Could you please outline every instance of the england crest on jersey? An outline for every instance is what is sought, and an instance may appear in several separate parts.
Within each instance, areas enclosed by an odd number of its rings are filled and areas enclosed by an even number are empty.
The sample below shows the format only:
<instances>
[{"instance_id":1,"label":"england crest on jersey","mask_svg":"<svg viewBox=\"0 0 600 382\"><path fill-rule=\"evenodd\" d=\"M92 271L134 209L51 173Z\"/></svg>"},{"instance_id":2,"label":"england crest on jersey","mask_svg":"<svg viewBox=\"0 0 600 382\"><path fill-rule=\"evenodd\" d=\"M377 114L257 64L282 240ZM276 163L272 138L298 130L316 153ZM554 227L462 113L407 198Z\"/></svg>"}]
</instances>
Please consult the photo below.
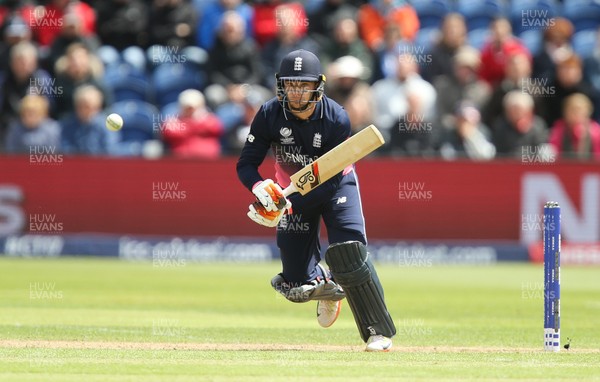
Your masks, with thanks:
<instances>
[{"instance_id":1,"label":"england crest on jersey","mask_svg":"<svg viewBox=\"0 0 600 382\"><path fill-rule=\"evenodd\" d=\"M313 147L316 148L321 148L321 134L319 133L315 133L313 139Z\"/></svg>"}]
</instances>

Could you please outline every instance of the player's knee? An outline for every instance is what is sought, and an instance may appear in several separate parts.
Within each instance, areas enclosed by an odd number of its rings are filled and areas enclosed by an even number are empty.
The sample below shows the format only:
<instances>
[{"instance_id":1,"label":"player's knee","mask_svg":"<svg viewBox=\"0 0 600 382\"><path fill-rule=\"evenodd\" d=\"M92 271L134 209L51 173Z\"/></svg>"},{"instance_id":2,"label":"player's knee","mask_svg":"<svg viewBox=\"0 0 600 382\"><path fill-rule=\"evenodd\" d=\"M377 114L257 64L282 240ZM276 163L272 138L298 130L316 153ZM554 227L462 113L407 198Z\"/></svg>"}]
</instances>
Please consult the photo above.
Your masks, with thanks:
<instances>
[{"instance_id":1,"label":"player's knee","mask_svg":"<svg viewBox=\"0 0 600 382\"><path fill-rule=\"evenodd\" d=\"M360 222L356 221L350 223L346 222L342 225L335 226L335 223L327 227L329 235L329 241L333 246L337 244L343 244L349 242L360 242L364 246L366 246L366 235L364 233L364 225Z\"/></svg>"},{"instance_id":2,"label":"player's knee","mask_svg":"<svg viewBox=\"0 0 600 382\"><path fill-rule=\"evenodd\" d=\"M369 260L367 250L364 244L359 241L350 241L331 245L326 252L325 257L326 261L335 280L343 287L357 286L365 283L372 279L372 267Z\"/></svg>"}]
</instances>

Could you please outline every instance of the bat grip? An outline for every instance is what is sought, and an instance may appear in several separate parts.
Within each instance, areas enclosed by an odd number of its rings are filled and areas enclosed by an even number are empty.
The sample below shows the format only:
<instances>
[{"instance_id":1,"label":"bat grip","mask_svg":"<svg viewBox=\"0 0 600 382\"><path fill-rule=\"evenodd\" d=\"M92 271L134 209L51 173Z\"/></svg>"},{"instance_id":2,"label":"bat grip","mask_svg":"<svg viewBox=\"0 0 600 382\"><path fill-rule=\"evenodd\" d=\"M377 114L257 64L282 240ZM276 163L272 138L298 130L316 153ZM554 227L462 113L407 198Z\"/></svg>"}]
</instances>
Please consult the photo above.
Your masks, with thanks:
<instances>
[{"instance_id":1,"label":"bat grip","mask_svg":"<svg viewBox=\"0 0 600 382\"><path fill-rule=\"evenodd\" d=\"M286 198L290 195L296 192L297 192L297 188L292 184L294 183L290 183L290 185L284 189L282 190L282 194L286 197L284 198L280 198L277 202L276 205L279 210L283 209L285 207L286 203L286 202L285 198ZM257 209L264 208L262 204L258 200L254 202L253 203L253 204L256 210Z\"/></svg>"},{"instance_id":2,"label":"bat grip","mask_svg":"<svg viewBox=\"0 0 600 382\"><path fill-rule=\"evenodd\" d=\"M290 185L284 189L283 190L282 192L285 197L287 197L296 192L297 192L297 190L293 183L290 183Z\"/></svg>"},{"instance_id":3,"label":"bat grip","mask_svg":"<svg viewBox=\"0 0 600 382\"><path fill-rule=\"evenodd\" d=\"M290 185L282 191L282 197L280 197L276 204L277 208L281 210L286 207L287 201L287 197L297 191L296 187L291 182Z\"/></svg>"}]
</instances>

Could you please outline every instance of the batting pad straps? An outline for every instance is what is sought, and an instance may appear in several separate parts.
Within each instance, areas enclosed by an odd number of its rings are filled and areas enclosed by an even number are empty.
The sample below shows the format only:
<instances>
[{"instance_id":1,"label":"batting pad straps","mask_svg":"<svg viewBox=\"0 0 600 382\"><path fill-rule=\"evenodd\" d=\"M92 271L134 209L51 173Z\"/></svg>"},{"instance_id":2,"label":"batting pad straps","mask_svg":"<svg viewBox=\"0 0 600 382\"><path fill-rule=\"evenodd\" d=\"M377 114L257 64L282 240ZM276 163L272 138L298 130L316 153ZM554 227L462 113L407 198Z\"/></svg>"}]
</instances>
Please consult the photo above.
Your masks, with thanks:
<instances>
[{"instance_id":1,"label":"batting pad straps","mask_svg":"<svg viewBox=\"0 0 600 382\"><path fill-rule=\"evenodd\" d=\"M331 245L326 252L325 258L334 279L344 290L362 338L366 342L371 335L383 335L390 338L397 333L384 301L383 289L374 268L369 259L366 247L359 241L350 241Z\"/></svg>"},{"instance_id":2,"label":"batting pad straps","mask_svg":"<svg viewBox=\"0 0 600 382\"><path fill-rule=\"evenodd\" d=\"M367 283L371 280L371 273L367 261L369 261L368 257L368 253L365 253L365 259L360 258L350 259L349 258L346 260L358 260L358 262L354 262L350 264L348 264L344 271L335 274L335 279L340 285L357 286ZM337 260L333 260L334 262Z\"/></svg>"}]
</instances>

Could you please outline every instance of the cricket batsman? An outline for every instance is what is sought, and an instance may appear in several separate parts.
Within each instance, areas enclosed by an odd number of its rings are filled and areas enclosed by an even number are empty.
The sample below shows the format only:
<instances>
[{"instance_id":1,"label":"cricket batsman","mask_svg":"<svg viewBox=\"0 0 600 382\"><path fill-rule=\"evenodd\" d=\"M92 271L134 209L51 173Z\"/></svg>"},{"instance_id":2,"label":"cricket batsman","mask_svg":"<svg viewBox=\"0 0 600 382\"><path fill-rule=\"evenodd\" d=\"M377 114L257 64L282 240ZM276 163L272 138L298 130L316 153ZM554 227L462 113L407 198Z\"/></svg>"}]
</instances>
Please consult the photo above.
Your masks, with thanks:
<instances>
[{"instance_id":1,"label":"cricket batsman","mask_svg":"<svg viewBox=\"0 0 600 382\"><path fill-rule=\"evenodd\" d=\"M286 199L281 190L290 184L290 176L344 141L350 136L351 128L347 113L340 105L324 95L325 80L319 59L310 51L296 50L285 56L276 75L276 96L262 105L254 118L237 166L237 173L242 183L256 196L257 202L249 206L248 217L258 224L276 228L276 236L282 262L282 271L271 280L271 285L289 301L300 303L317 300L317 321L323 327L329 327L335 322L340 312L342 299L347 298L362 339L366 342L366 351L389 351L396 329L385 304L383 289L369 257L357 175L352 165L305 195L293 194ZM264 179L258 170L270 148L276 158L275 179ZM326 226L330 245L324 254L329 270L321 265L320 228L321 218Z\"/></svg>"}]
</instances>

